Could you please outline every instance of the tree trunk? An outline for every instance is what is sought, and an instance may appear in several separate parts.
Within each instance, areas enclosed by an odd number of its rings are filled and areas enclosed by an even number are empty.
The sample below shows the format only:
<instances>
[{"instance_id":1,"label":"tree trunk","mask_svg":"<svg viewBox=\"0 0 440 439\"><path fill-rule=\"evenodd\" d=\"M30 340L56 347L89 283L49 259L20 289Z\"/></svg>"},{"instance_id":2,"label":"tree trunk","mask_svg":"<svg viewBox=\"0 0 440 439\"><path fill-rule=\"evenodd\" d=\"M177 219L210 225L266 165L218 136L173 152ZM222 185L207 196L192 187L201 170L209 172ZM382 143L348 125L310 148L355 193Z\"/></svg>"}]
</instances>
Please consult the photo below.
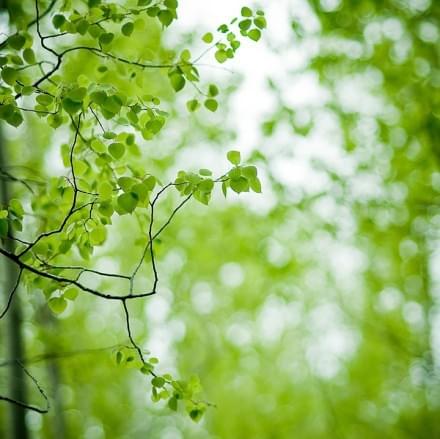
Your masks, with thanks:
<instances>
[{"instance_id":1,"label":"tree trunk","mask_svg":"<svg viewBox=\"0 0 440 439\"><path fill-rule=\"evenodd\" d=\"M9 310L5 317L6 321L7 357L13 359L19 359L24 358L24 345L21 330L22 322L20 302L17 294L13 301ZM18 363L13 363L9 370L9 391L8 396L19 401L26 402L26 387L25 383L26 379L25 373ZM13 404L9 404L10 416L9 437L12 439L28 439L29 436L25 421L25 409ZM4 294L6 298L14 286L18 273L16 265L4 259L4 281L5 289ZM10 198L10 189L7 179L0 179L0 202L3 206L7 205ZM0 125L0 168L5 168L7 160L7 152ZM15 248L14 241L5 239L4 244L5 248L10 252L14 252Z\"/></svg>"}]
</instances>

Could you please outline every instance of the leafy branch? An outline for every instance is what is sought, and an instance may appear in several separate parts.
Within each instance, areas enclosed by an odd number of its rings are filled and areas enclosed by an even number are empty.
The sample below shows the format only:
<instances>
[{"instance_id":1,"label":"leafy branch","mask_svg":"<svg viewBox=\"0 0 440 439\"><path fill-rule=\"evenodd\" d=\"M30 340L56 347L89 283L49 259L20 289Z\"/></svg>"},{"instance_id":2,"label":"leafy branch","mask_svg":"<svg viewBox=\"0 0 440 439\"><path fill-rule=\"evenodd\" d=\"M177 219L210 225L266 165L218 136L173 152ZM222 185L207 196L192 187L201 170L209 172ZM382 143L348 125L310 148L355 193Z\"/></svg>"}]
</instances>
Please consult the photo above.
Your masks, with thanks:
<instances>
[{"instance_id":1,"label":"leafy branch","mask_svg":"<svg viewBox=\"0 0 440 439\"><path fill-rule=\"evenodd\" d=\"M215 185L221 185L225 197L229 189L237 193L262 190L255 166L242 165L239 151L229 151L227 157L233 168L216 179L209 169L201 169L197 172L179 171L174 181L162 185L156 177L138 166L133 158L140 155L138 140L151 141L164 127L168 113L162 110L158 96L138 96L125 93L114 84L104 84L82 78L69 82L64 81L61 74L68 54L83 52L134 69L166 69L171 88L180 93L188 81L205 98L204 105L210 111L217 111L218 86L209 84L205 93L198 84L200 80L197 64L210 50L193 59L187 48L175 59L161 63L148 63L114 54L112 48L115 36L110 27L120 26L122 37L130 37L136 28L131 19L143 15L158 20L163 27L168 27L177 17L177 0L138 0L138 7L128 9L118 4L94 2L95 6L83 13L73 10L70 15L58 13L52 16L52 23L59 33L43 35L41 20L53 11L56 1L52 1L44 12L40 12L39 1L35 0L35 19L0 44L0 50L10 50L0 61L2 83L0 87L0 119L17 128L24 120L22 113L29 112L42 119L54 130L67 124L74 134L70 145L62 145L61 154L69 174L35 187L26 179L15 177L11 172L1 169L0 177L22 184L35 199L45 199L44 208L30 202L33 212L27 213L19 199L13 199L0 209L0 240L15 240L17 251L0 246L0 253L18 267L18 276L0 316L0 320L6 316L21 284L43 286L51 311L62 314L69 301L74 301L80 292L104 299L121 303L130 347L122 347L116 351L116 364L134 365L144 374L151 376L153 401L166 400L171 409L176 410L180 401L184 401L190 417L197 421L211 404L195 399L202 388L195 377L187 381L176 380L168 374L160 375L156 370L157 358L147 358L135 339L131 325L128 301L150 297L157 293L160 277L156 258L155 243L183 207L192 199L206 205L210 202ZM64 263L72 258L72 247L76 248L84 260L89 259L95 247L106 243L107 229L114 214L131 215L140 220L143 237L146 241L130 275L106 272L82 264ZM238 25L241 35L257 42L265 23L262 12L243 7ZM216 59L220 64L233 57L240 45L237 36L230 28L239 19L233 19L229 25L221 25L217 31L226 35L227 43L220 39L216 44ZM83 273L93 274L101 278L117 278L128 283L125 291L116 293L93 287L81 280ZM157 225L156 215L161 199L173 187L181 199L161 225ZM89 35L97 45L84 43L57 50L47 43L72 33L82 37ZM148 291L135 292L135 280L147 258L151 269L152 285ZM104 120L114 122L121 120L125 130L117 132L106 129ZM43 413L47 411L5 397L0 399ZM33 51L34 38L28 31L35 23L37 39L42 50ZM187 101L187 108L191 113L200 107L198 98ZM34 99L33 108L18 106L17 100ZM28 73L39 68L42 75L35 79ZM51 59L36 59L40 51L50 55ZM25 370L46 400L46 396L34 378ZM29 229L37 229L34 239L28 239ZM206 33L202 40L209 44L212 38ZM57 213L51 216L44 210L51 208ZM33 218L30 224L24 222L25 217ZM26 236L20 236L26 224ZM133 349L137 354L137 360L132 354Z\"/></svg>"}]
</instances>

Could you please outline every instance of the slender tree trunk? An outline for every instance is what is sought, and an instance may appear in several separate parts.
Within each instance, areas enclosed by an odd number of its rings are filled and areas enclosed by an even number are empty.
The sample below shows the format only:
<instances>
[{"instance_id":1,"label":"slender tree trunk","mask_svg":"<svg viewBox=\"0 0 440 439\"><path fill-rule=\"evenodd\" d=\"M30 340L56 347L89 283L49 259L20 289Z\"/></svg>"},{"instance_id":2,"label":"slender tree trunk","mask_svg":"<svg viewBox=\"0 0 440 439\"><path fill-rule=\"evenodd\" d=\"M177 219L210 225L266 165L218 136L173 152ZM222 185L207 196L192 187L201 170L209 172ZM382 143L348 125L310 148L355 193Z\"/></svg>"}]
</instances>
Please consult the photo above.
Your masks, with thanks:
<instances>
[{"instance_id":1,"label":"slender tree trunk","mask_svg":"<svg viewBox=\"0 0 440 439\"><path fill-rule=\"evenodd\" d=\"M56 439L66 437L66 426L63 403L63 398L61 390L62 378L62 369L57 359L49 359L46 366L48 376L52 395L52 414L51 418L52 437ZM60 331L59 322L49 310L47 306L43 305L38 311L37 317L38 325L51 333L57 333ZM56 351L58 346L57 344L53 345L51 341L45 342L46 348L46 352L51 352Z\"/></svg>"},{"instance_id":2,"label":"slender tree trunk","mask_svg":"<svg viewBox=\"0 0 440 439\"><path fill-rule=\"evenodd\" d=\"M20 303L17 296L9 309L6 319L6 332L8 358L19 359L24 357L24 346L22 332L22 320ZM9 421L9 437L12 439L29 439L29 433L25 421L25 409L21 407L11 404L9 407L10 412ZM9 372L9 396L14 399L26 402L26 378L23 370L18 363L11 365ZM8 294L13 286L18 274L16 267L8 261L4 261L4 272L6 289L4 293ZM10 198L10 188L7 180L0 180L0 201L3 205L7 204ZM0 125L0 167L4 167L7 163L7 150ZM8 251L13 252L15 249L14 241L6 239L4 245ZM7 9L7 0L0 0L0 11Z\"/></svg>"},{"instance_id":3,"label":"slender tree trunk","mask_svg":"<svg viewBox=\"0 0 440 439\"><path fill-rule=\"evenodd\" d=\"M21 309L18 295L17 294L5 318L6 322L5 329L6 333L8 357L12 359L20 359L24 357L24 345L21 330L22 324ZM9 392L8 396L19 401L27 402L26 393L26 378L23 370L18 363L14 363L10 368L8 381L9 387ZM29 436L25 421L25 409L13 404L9 404L10 416L9 437L12 439L28 439ZM18 272L15 265L4 259L4 280L5 290L3 293L6 297L14 286ZM4 179L0 179L0 204L7 205L10 198L10 190L8 181ZM5 168L7 153L0 126L0 168ZM9 252L13 252L15 249L14 241L5 239L3 244Z\"/></svg>"},{"instance_id":4,"label":"slender tree trunk","mask_svg":"<svg viewBox=\"0 0 440 439\"><path fill-rule=\"evenodd\" d=\"M61 381L59 364L58 366L56 360L49 362L47 367L53 393L54 410L53 423L54 438L66 438L66 428L64 415L63 408L63 403L61 391L60 386Z\"/></svg>"}]
</instances>

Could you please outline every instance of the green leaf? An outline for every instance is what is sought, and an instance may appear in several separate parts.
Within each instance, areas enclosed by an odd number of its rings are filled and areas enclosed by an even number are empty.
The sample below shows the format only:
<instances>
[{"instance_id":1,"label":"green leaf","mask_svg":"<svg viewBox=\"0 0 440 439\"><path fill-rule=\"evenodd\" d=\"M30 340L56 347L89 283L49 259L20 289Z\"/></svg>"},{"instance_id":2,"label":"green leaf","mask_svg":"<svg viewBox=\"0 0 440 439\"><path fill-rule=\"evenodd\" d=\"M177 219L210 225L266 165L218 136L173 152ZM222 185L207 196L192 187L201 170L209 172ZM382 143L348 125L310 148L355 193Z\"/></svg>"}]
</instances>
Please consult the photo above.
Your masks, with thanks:
<instances>
[{"instance_id":1,"label":"green leaf","mask_svg":"<svg viewBox=\"0 0 440 439\"><path fill-rule=\"evenodd\" d=\"M130 110L127 114L127 118L132 125L136 125L137 124L139 120L137 114L132 110Z\"/></svg>"},{"instance_id":2,"label":"green leaf","mask_svg":"<svg viewBox=\"0 0 440 439\"><path fill-rule=\"evenodd\" d=\"M261 37L261 31L258 29L253 29L249 31L247 35L248 35L248 37L254 41L258 41Z\"/></svg>"},{"instance_id":3,"label":"green leaf","mask_svg":"<svg viewBox=\"0 0 440 439\"><path fill-rule=\"evenodd\" d=\"M190 418L195 422L196 422L200 421L203 416L204 412L204 411L201 410L196 408L194 409L192 409L189 413Z\"/></svg>"},{"instance_id":4,"label":"green leaf","mask_svg":"<svg viewBox=\"0 0 440 439\"><path fill-rule=\"evenodd\" d=\"M176 411L177 411L178 406L178 402L177 398L173 396L168 401L168 406L171 410Z\"/></svg>"},{"instance_id":5,"label":"green leaf","mask_svg":"<svg viewBox=\"0 0 440 439\"><path fill-rule=\"evenodd\" d=\"M0 218L0 237L4 238L5 237L8 235L9 226L8 224L8 220L5 218Z\"/></svg>"},{"instance_id":6,"label":"green leaf","mask_svg":"<svg viewBox=\"0 0 440 439\"><path fill-rule=\"evenodd\" d=\"M34 91L34 87L30 86L24 86L22 89L22 95L25 96L30 96Z\"/></svg>"},{"instance_id":7,"label":"green leaf","mask_svg":"<svg viewBox=\"0 0 440 439\"><path fill-rule=\"evenodd\" d=\"M250 187L253 191L257 193L261 193L261 184L260 180L256 177L250 179L249 182Z\"/></svg>"},{"instance_id":8,"label":"green leaf","mask_svg":"<svg viewBox=\"0 0 440 439\"><path fill-rule=\"evenodd\" d=\"M235 167L228 172L228 176L233 179L236 179L240 177L241 175L241 168L237 167Z\"/></svg>"},{"instance_id":9,"label":"green leaf","mask_svg":"<svg viewBox=\"0 0 440 439\"><path fill-rule=\"evenodd\" d=\"M90 144L92 149L96 152L98 153L102 153L106 152L106 146L101 140L97 139L93 139Z\"/></svg>"},{"instance_id":10,"label":"green leaf","mask_svg":"<svg viewBox=\"0 0 440 439\"><path fill-rule=\"evenodd\" d=\"M218 106L218 102L214 99L210 99L212 98L205 100L204 104L206 108L212 112L214 112L217 110Z\"/></svg>"},{"instance_id":11,"label":"green leaf","mask_svg":"<svg viewBox=\"0 0 440 439\"><path fill-rule=\"evenodd\" d=\"M248 7L242 7L241 11L241 15L244 17L251 17L252 15L252 10Z\"/></svg>"},{"instance_id":12,"label":"green leaf","mask_svg":"<svg viewBox=\"0 0 440 439\"><path fill-rule=\"evenodd\" d=\"M139 199L139 201L143 202L148 199L149 194L149 190L146 184L144 183L138 183L134 185L131 187L132 191L138 195Z\"/></svg>"},{"instance_id":13,"label":"green leaf","mask_svg":"<svg viewBox=\"0 0 440 439\"><path fill-rule=\"evenodd\" d=\"M141 367L140 372L146 375L149 375L153 369L153 365L150 364L150 363L146 363Z\"/></svg>"},{"instance_id":14,"label":"green leaf","mask_svg":"<svg viewBox=\"0 0 440 439\"><path fill-rule=\"evenodd\" d=\"M92 245L100 245L104 243L106 239L107 235L106 229L102 226L98 226L92 230L89 236L90 236L90 241Z\"/></svg>"},{"instance_id":15,"label":"green leaf","mask_svg":"<svg viewBox=\"0 0 440 439\"><path fill-rule=\"evenodd\" d=\"M92 93L91 92L90 97L91 101L99 105L103 105L105 102L107 98L107 96L105 92L101 91L97 91Z\"/></svg>"},{"instance_id":16,"label":"green leaf","mask_svg":"<svg viewBox=\"0 0 440 439\"><path fill-rule=\"evenodd\" d=\"M134 29L134 25L132 22L128 22L124 24L121 29L123 35L127 36L128 37L133 33Z\"/></svg>"},{"instance_id":17,"label":"green leaf","mask_svg":"<svg viewBox=\"0 0 440 439\"><path fill-rule=\"evenodd\" d=\"M20 34L15 34L8 38L8 45L14 49L18 51L19 50L21 50L24 45L26 41L25 37Z\"/></svg>"},{"instance_id":18,"label":"green leaf","mask_svg":"<svg viewBox=\"0 0 440 439\"><path fill-rule=\"evenodd\" d=\"M103 108L108 111L114 114L118 114L121 109L123 103L119 95L113 95L111 96L107 96L103 104Z\"/></svg>"},{"instance_id":19,"label":"green leaf","mask_svg":"<svg viewBox=\"0 0 440 439\"><path fill-rule=\"evenodd\" d=\"M150 191L152 191L154 188L157 182L156 178L154 176L150 175L143 181L143 183L147 188Z\"/></svg>"},{"instance_id":20,"label":"green leaf","mask_svg":"<svg viewBox=\"0 0 440 439\"><path fill-rule=\"evenodd\" d=\"M160 396L159 398L156 387L153 386L152 389L152 393L151 398L153 402L156 402L160 400Z\"/></svg>"},{"instance_id":21,"label":"green leaf","mask_svg":"<svg viewBox=\"0 0 440 439\"><path fill-rule=\"evenodd\" d=\"M24 63L22 59L19 55L14 54L10 54L9 57L10 61L14 64L22 66Z\"/></svg>"},{"instance_id":22,"label":"green leaf","mask_svg":"<svg viewBox=\"0 0 440 439\"><path fill-rule=\"evenodd\" d=\"M213 97L217 96L219 92L218 88L215 84L211 84L209 85L208 94L212 97Z\"/></svg>"},{"instance_id":23,"label":"green leaf","mask_svg":"<svg viewBox=\"0 0 440 439\"><path fill-rule=\"evenodd\" d=\"M96 91L90 94L90 100L95 103L99 105L105 104L104 103L107 98L107 95L102 91Z\"/></svg>"},{"instance_id":24,"label":"green leaf","mask_svg":"<svg viewBox=\"0 0 440 439\"><path fill-rule=\"evenodd\" d=\"M74 87L68 92L66 97L67 97L73 101L80 103L82 103L87 93L87 89L84 87Z\"/></svg>"},{"instance_id":25,"label":"green leaf","mask_svg":"<svg viewBox=\"0 0 440 439\"><path fill-rule=\"evenodd\" d=\"M266 28L267 24L265 17L259 16L254 19L254 23L258 28L262 29Z\"/></svg>"},{"instance_id":26,"label":"green leaf","mask_svg":"<svg viewBox=\"0 0 440 439\"><path fill-rule=\"evenodd\" d=\"M117 198L117 202L121 209L126 212L129 213L133 212L136 207L138 203L139 198L137 194L133 192L128 192L130 193L124 193Z\"/></svg>"},{"instance_id":27,"label":"green leaf","mask_svg":"<svg viewBox=\"0 0 440 439\"><path fill-rule=\"evenodd\" d=\"M210 196L211 196L210 192L198 191L198 190L193 192L194 198L198 201L205 205L208 205L210 200Z\"/></svg>"},{"instance_id":28,"label":"green leaf","mask_svg":"<svg viewBox=\"0 0 440 439\"><path fill-rule=\"evenodd\" d=\"M59 114L53 114L49 115L47 119L49 126L50 126L55 129L62 125L64 121L63 117Z\"/></svg>"},{"instance_id":29,"label":"green leaf","mask_svg":"<svg viewBox=\"0 0 440 439\"><path fill-rule=\"evenodd\" d=\"M72 301L76 299L79 293L78 289L75 287L72 287L68 288L63 292L63 296L64 298Z\"/></svg>"},{"instance_id":30,"label":"green leaf","mask_svg":"<svg viewBox=\"0 0 440 439\"><path fill-rule=\"evenodd\" d=\"M159 15L160 10L157 6L153 6L149 8L148 7L147 14L151 17L157 17L158 13Z\"/></svg>"},{"instance_id":31,"label":"green leaf","mask_svg":"<svg viewBox=\"0 0 440 439\"><path fill-rule=\"evenodd\" d=\"M94 25L90 25L88 29L88 32L93 39L98 39L100 35L104 33L103 29L97 24L92 24Z\"/></svg>"},{"instance_id":32,"label":"green leaf","mask_svg":"<svg viewBox=\"0 0 440 439\"><path fill-rule=\"evenodd\" d=\"M16 217L21 218L24 216L24 209L19 199L11 199L9 202L9 211L15 215Z\"/></svg>"},{"instance_id":33,"label":"green leaf","mask_svg":"<svg viewBox=\"0 0 440 439\"><path fill-rule=\"evenodd\" d=\"M45 106L49 106L53 101L53 97L49 95L43 94L41 94L36 97L36 101L41 105Z\"/></svg>"},{"instance_id":34,"label":"green leaf","mask_svg":"<svg viewBox=\"0 0 440 439\"><path fill-rule=\"evenodd\" d=\"M80 102L75 101L67 97L65 97L62 101L62 107L70 114L74 114L78 112L82 107L82 103Z\"/></svg>"},{"instance_id":35,"label":"green leaf","mask_svg":"<svg viewBox=\"0 0 440 439\"><path fill-rule=\"evenodd\" d=\"M118 180L118 184L123 191L125 192L129 192L134 184L136 183L136 180L130 177L120 177Z\"/></svg>"},{"instance_id":36,"label":"green leaf","mask_svg":"<svg viewBox=\"0 0 440 439\"><path fill-rule=\"evenodd\" d=\"M222 192L225 198L226 198L227 194L228 183L227 181L223 181L222 184Z\"/></svg>"},{"instance_id":37,"label":"green leaf","mask_svg":"<svg viewBox=\"0 0 440 439\"><path fill-rule=\"evenodd\" d=\"M241 43L239 41L235 40L230 43L233 50L235 51L240 47Z\"/></svg>"},{"instance_id":38,"label":"green leaf","mask_svg":"<svg viewBox=\"0 0 440 439\"><path fill-rule=\"evenodd\" d=\"M203 168L199 170L199 174L205 176L210 176L212 175L212 171L208 169Z\"/></svg>"},{"instance_id":39,"label":"green leaf","mask_svg":"<svg viewBox=\"0 0 440 439\"><path fill-rule=\"evenodd\" d=\"M116 359L116 364L120 365L123 359L123 353L121 351L117 351L116 354L115 361Z\"/></svg>"},{"instance_id":40,"label":"green leaf","mask_svg":"<svg viewBox=\"0 0 440 439\"><path fill-rule=\"evenodd\" d=\"M165 122L165 119L163 118L157 117L147 122L145 126L147 130L154 134L157 134L162 128Z\"/></svg>"},{"instance_id":41,"label":"green leaf","mask_svg":"<svg viewBox=\"0 0 440 439\"><path fill-rule=\"evenodd\" d=\"M170 75L170 81L172 86L176 92L177 92L184 88L186 82L184 76L178 73L174 73Z\"/></svg>"},{"instance_id":42,"label":"green leaf","mask_svg":"<svg viewBox=\"0 0 440 439\"><path fill-rule=\"evenodd\" d=\"M227 36L227 40L231 42L234 41L235 41L236 37L236 36L233 32L229 32Z\"/></svg>"},{"instance_id":43,"label":"green leaf","mask_svg":"<svg viewBox=\"0 0 440 439\"><path fill-rule=\"evenodd\" d=\"M164 3L165 6L170 9L176 9L178 6L178 1L176 0L165 0Z\"/></svg>"},{"instance_id":44,"label":"green leaf","mask_svg":"<svg viewBox=\"0 0 440 439\"><path fill-rule=\"evenodd\" d=\"M7 83L7 84L12 85L14 84L16 80L18 75L16 70L10 67L4 67L1 72L2 79Z\"/></svg>"},{"instance_id":45,"label":"green leaf","mask_svg":"<svg viewBox=\"0 0 440 439\"><path fill-rule=\"evenodd\" d=\"M109 202L101 202L99 206L99 213L108 219L113 215L114 211L112 204Z\"/></svg>"},{"instance_id":46,"label":"green leaf","mask_svg":"<svg viewBox=\"0 0 440 439\"><path fill-rule=\"evenodd\" d=\"M108 45L112 42L114 38L114 34L112 33L104 33L100 35L99 39L99 43L102 45Z\"/></svg>"},{"instance_id":47,"label":"green leaf","mask_svg":"<svg viewBox=\"0 0 440 439\"><path fill-rule=\"evenodd\" d=\"M57 14L53 17L52 21L52 25L53 24L55 28L59 29L66 21L65 15Z\"/></svg>"},{"instance_id":48,"label":"green leaf","mask_svg":"<svg viewBox=\"0 0 440 439\"><path fill-rule=\"evenodd\" d=\"M245 192L249 191L249 184L247 179L243 177L239 177L239 178L230 180L230 185L231 189L237 193Z\"/></svg>"},{"instance_id":49,"label":"green leaf","mask_svg":"<svg viewBox=\"0 0 440 439\"><path fill-rule=\"evenodd\" d=\"M103 182L101 182L98 186L98 192L101 196L102 198L107 199L111 197L113 192L113 187L109 182L105 181Z\"/></svg>"},{"instance_id":50,"label":"green leaf","mask_svg":"<svg viewBox=\"0 0 440 439\"><path fill-rule=\"evenodd\" d=\"M62 297L54 297L49 300L48 303L49 308L56 314L60 314L61 313L66 309L67 305L67 301Z\"/></svg>"},{"instance_id":51,"label":"green leaf","mask_svg":"<svg viewBox=\"0 0 440 439\"><path fill-rule=\"evenodd\" d=\"M229 27L225 24L223 24L219 26L218 29L219 32L226 33L229 31Z\"/></svg>"},{"instance_id":52,"label":"green leaf","mask_svg":"<svg viewBox=\"0 0 440 439\"><path fill-rule=\"evenodd\" d=\"M246 166L242 168L242 175L249 179L255 178L257 175L257 168L254 166Z\"/></svg>"},{"instance_id":53,"label":"green leaf","mask_svg":"<svg viewBox=\"0 0 440 439\"><path fill-rule=\"evenodd\" d=\"M210 32L203 34L202 40L206 43L209 44L213 42L213 34Z\"/></svg>"},{"instance_id":54,"label":"green leaf","mask_svg":"<svg viewBox=\"0 0 440 439\"><path fill-rule=\"evenodd\" d=\"M23 121L23 116L22 116L20 111L16 110L15 110L8 115L6 119L7 123L11 125L11 126L18 127Z\"/></svg>"},{"instance_id":55,"label":"green leaf","mask_svg":"<svg viewBox=\"0 0 440 439\"><path fill-rule=\"evenodd\" d=\"M117 142L113 142L115 143L110 144L108 148L110 154L116 159L121 159L125 152L125 147L123 143Z\"/></svg>"},{"instance_id":56,"label":"green leaf","mask_svg":"<svg viewBox=\"0 0 440 439\"><path fill-rule=\"evenodd\" d=\"M23 52L23 59L29 64L34 64L36 61L35 55L34 51L30 48L26 48Z\"/></svg>"},{"instance_id":57,"label":"green leaf","mask_svg":"<svg viewBox=\"0 0 440 439\"><path fill-rule=\"evenodd\" d=\"M69 240L63 240L60 244L58 250L61 254L65 254L69 251L72 246L73 242Z\"/></svg>"},{"instance_id":58,"label":"green leaf","mask_svg":"<svg viewBox=\"0 0 440 439\"><path fill-rule=\"evenodd\" d=\"M215 56L216 60L220 63L224 63L228 58L226 51L222 49L215 51Z\"/></svg>"},{"instance_id":59,"label":"green leaf","mask_svg":"<svg viewBox=\"0 0 440 439\"><path fill-rule=\"evenodd\" d=\"M186 49L182 51L180 56L181 60L187 63L189 63L191 59L191 52L187 49Z\"/></svg>"},{"instance_id":60,"label":"green leaf","mask_svg":"<svg viewBox=\"0 0 440 439\"><path fill-rule=\"evenodd\" d=\"M206 179L199 183L198 188L200 191L209 193L212 191L214 184L213 180L211 179Z\"/></svg>"},{"instance_id":61,"label":"green leaf","mask_svg":"<svg viewBox=\"0 0 440 439\"><path fill-rule=\"evenodd\" d=\"M158 14L159 21L165 26L169 26L173 20L173 14L168 10L161 10Z\"/></svg>"},{"instance_id":62,"label":"green leaf","mask_svg":"<svg viewBox=\"0 0 440 439\"><path fill-rule=\"evenodd\" d=\"M158 376L155 376L151 381L151 382L154 387L158 387L160 388L164 386L165 382L165 381L162 377Z\"/></svg>"},{"instance_id":63,"label":"green leaf","mask_svg":"<svg viewBox=\"0 0 440 439\"><path fill-rule=\"evenodd\" d=\"M80 35L84 35L86 34L89 27L89 24L87 20L83 19L76 23L76 30Z\"/></svg>"},{"instance_id":64,"label":"green leaf","mask_svg":"<svg viewBox=\"0 0 440 439\"><path fill-rule=\"evenodd\" d=\"M113 139L117 136L116 135L114 132L110 131L106 131L105 133L104 131L103 137L106 139Z\"/></svg>"},{"instance_id":65,"label":"green leaf","mask_svg":"<svg viewBox=\"0 0 440 439\"><path fill-rule=\"evenodd\" d=\"M236 165L236 166L240 164L241 160L241 154L240 152L235 150L232 150L227 153L227 158L232 164Z\"/></svg>"},{"instance_id":66,"label":"green leaf","mask_svg":"<svg viewBox=\"0 0 440 439\"><path fill-rule=\"evenodd\" d=\"M239 27L242 31L246 31L251 27L252 23L253 22L249 19L245 19L245 20L240 21L238 25Z\"/></svg>"},{"instance_id":67,"label":"green leaf","mask_svg":"<svg viewBox=\"0 0 440 439\"><path fill-rule=\"evenodd\" d=\"M200 104L198 100L196 99L192 99L194 100L188 100L186 104L188 111L193 112L197 110L200 106Z\"/></svg>"}]
</instances>

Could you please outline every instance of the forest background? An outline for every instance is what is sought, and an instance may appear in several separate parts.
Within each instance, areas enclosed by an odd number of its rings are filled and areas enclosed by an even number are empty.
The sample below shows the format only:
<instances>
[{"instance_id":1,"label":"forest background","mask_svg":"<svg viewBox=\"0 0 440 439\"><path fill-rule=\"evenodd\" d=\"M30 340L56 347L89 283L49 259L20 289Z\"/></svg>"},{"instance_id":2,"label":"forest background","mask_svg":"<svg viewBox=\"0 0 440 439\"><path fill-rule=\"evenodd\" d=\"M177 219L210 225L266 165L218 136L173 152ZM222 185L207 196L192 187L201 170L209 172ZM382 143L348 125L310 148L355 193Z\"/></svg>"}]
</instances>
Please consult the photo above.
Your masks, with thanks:
<instances>
[{"instance_id":1,"label":"forest background","mask_svg":"<svg viewBox=\"0 0 440 439\"><path fill-rule=\"evenodd\" d=\"M132 332L139 345L160 360L154 369L185 379L197 374L203 387L201 399L208 402L203 418L194 422L179 405L177 414L164 401L152 402L150 380L126 364L128 340L123 310L110 301L80 293L61 313L44 288L19 288L12 306L22 309L23 364L44 390L52 406L47 414L26 412L26 428L32 438L282 438L440 438L440 254L439 250L440 200L440 93L439 36L440 3L428 0L267 0L248 7L265 12L267 26L258 42L244 38L235 58L220 64L211 50L200 61L201 84L215 83L219 90L215 113L204 107L192 112L187 103L200 95L189 83L176 94L176 85L164 71L143 73L143 80L129 79L130 69L82 52L71 56L62 68L63 77L71 81L84 76L90 81L115 83L129 96L137 86L146 94L158 95L170 116L161 132L151 140L140 139L141 155L134 160L165 182L172 181L179 170L208 169L221 176L231 167L226 152L238 150L245 164L257 167L263 193L228 191L226 199L216 186L208 206L193 199L175 216L155 247L159 277L158 294L129 304ZM237 1L210 2L180 0L176 19L168 27L153 17L142 18L128 38L118 34L112 49L121 55L166 56L168 50L202 53L208 45L201 38L242 13ZM74 131L49 129L46 119L34 114L26 114L19 128L2 121L2 146L9 168L0 169L13 197L31 205L26 186L7 177L13 165L17 178L43 184L67 173L61 145L71 143ZM137 264L139 248L130 215L116 216L103 244L95 247L88 265L96 269L125 272ZM0 326L1 354L0 395L8 395L14 364L7 348L8 327L4 319ZM20 372L19 380L27 384L26 402L42 408L46 402L31 379ZM2 4L29 21L35 16L33 1ZM157 212L161 220L167 219L180 194L166 197ZM0 405L0 437L9 437L8 402ZM40 214L57 217L60 207L41 198ZM60 1L45 19L44 32L55 32L52 19L64 2ZM89 278L94 287L112 288L116 283ZM2 305L9 295L4 264ZM3 33L10 35L7 12L2 15ZM41 1L41 11L50 3Z\"/></svg>"}]
</instances>

